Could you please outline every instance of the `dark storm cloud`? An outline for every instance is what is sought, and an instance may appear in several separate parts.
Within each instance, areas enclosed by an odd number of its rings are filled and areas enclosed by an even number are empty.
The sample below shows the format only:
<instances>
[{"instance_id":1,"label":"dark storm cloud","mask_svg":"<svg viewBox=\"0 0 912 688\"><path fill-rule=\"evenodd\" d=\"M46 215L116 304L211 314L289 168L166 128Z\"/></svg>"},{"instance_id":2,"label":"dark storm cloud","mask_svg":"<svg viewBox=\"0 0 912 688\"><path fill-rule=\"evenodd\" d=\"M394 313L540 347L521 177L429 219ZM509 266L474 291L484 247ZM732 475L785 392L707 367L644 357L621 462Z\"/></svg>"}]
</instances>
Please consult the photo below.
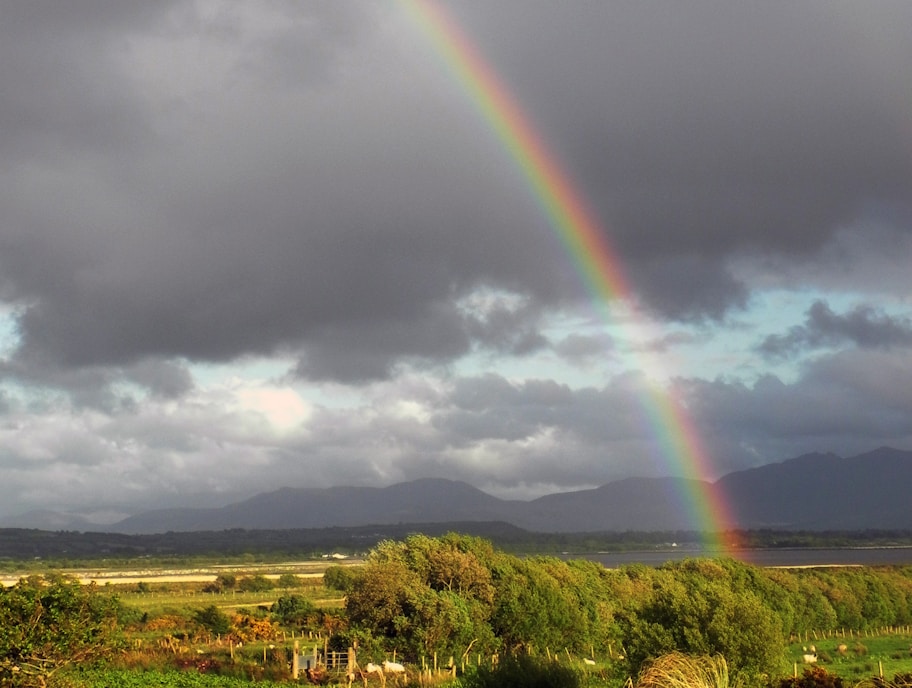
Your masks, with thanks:
<instances>
[{"instance_id":1,"label":"dark storm cloud","mask_svg":"<svg viewBox=\"0 0 912 688\"><path fill-rule=\"evenodd\" d=\"M0 25L0 82L3 96L0 100L0 148L7 164L73 160L72 156L89 155L96 164L136 151L138 144L150 142L152 135L148 113L144 111L141 94L125 79L121 69L121 60L130 37L140 32L157 32L176 3L168 1L152 3L132 2L113 3L89 0L62 5L52 2L4 3Z\"/></svg>"},{"instance_id":2,"label":"dark storm cloud","mask_svg":"<svg viewBox=\"0 0 912 688\"><path fill-rule=\"evenodd\" d=\"M2 28L0 146L16 154L1 165L3 221L0 227L0 296L18 307L21 365L48 359L61 367L126 366L153 358L228 361L245 354L293 353L308 378L354 381L384 377L401 362L445 363L475 348L522 355L547 346L538 315L584 297L577 278L509 160L415 31L396 11L345 3L232 5L122 3L115 12L90 3L58 14L45 5L22 5ZM911 174L895 106L905 103L896 87L912 69L908 37L890 28L908 23L909 6L874 3L863 17L889 61L853 33L852 6L810 3L797 6L736 8L717 3L554 6L460 2L453 10L522 103L603 220L637 293L653 311L684 319L723 319L731 309L748 306L751 286L730 264L747 256L812 256L869 203L903 205ZM453 305L481 288L500 289L527 299L525 311L468 316Z\"/></svg>"},{"instance_id":3,"label":"dark storm cloud","mask_svg":"<svg viewBox=\"0 0 912 688\"><path fill-rule=\"evenodd\" d=\"M612 322L590 317L592 296L525 177L466 89L398 5L348 2L8 2L0 13L0 453L16 503L180 504L188 493L230 494L288 484L382 484L427 475L444 475L511 491L530 485L570 488L620 477L674 472L640 400L652 385L624 352L655 353L703 435L718 473L816 450L846 454L884 444L912 447L909 353L912 325L897 312L908 299L912 166L908 95L912 62L912 5L905 3L732 4L727 2L535 4L510 0L452 2L451 10L516 97L600 221L633 290L634 311L646 312L644 340L622 339L632 317L623 305L605 304ZM794 295L809 287L872 304L837 313L821 299L798 328L758 320L753 308L773 289ZM782 375L765 374L755 349L734 350L748 331L776 332L760 345ZM709 381L688 377L689 364L734 376ZM829 347L808 363L793 369L789 355ZM599 384L585 388L565 382L587 373Z\"/></svg>"},{"instance_id":4,"label":"dark storm cloud","mask_svg":"<svg viewBox=\"0 0 912 688\"><path fill-rule=\"evenodd\" d=\"M516 12L511 4L453 3L452 8L491 57L601 213L611 239L625 260L632 281L656 310L679 318L720 317L729 309L743 306L749 286L727 270L727 260L739 255L775 255L796 259L817 254L839 228L863 215L872 203L907 208L912 169L905 98L912 59L912 39L900 27L912 23L912 5L878 1L862 8L852 3L755 4L748 6L717 2L690 2L670 6L664 3L589 3L573 9L546 4Z\"/></svg>"},{"instance_id":5,"label":"dark storm cloud","mask_svg":"<svg viewBox=\"0 0 912 688\"><path fill-rule=\"evenodd\" d=\"M59 147L51 147L57 159L42 162L33 176L17 175L7 193L10 220L0 236L0 281L6 298L19 303L20 363L44 359L75 367L130 364L152 357L183 357L193 360L229 360L242 354L302 350L301 370L316 379L356 380L386 375L397 360L447 360L465 353L472 338L484 345L523 353L544 343L530 319L491 313L482 320L458 316L452 302L482 284L501 286L550 300L563 289L563 266L555 270L552 241L532 209L518 215L503 202L519 189L512 176L490 184L478 172L492 165L485 141L467 141L458 155L435 128L452 117L435 96L396 72L410 56L397 55L369 28L383 13L339 11L331 4L306 7L287 6L305 43L326 42L329 47L310 46L327 66L316 83L308 79L312 60L301 55L303 79L291 84L288 59L289 28L241 46L232 64L218 63L225 38L242 32L230 15L200 22L201 53L213 59L212 92L168 93L169 85L142 77L143 55L117 73L111 54L96 52L98 41L81 44L78 29L64 42L73 57L106 66L112 92L121 93L125 103L99 102L93 90L73 87L74 104L41 103L39 109L55 113L86 109L99 132L111 131L111 118L133 122L134 107L146 106L145 123L156 132L156 149L141 149L133 160L100 166L81 148L70 170ZM182 13L145 39L180 42L190 21ZM58 91L54 79L40 71L35 80L11 84L14 92ZM56 133L77 145L92 139L88 134L57 128ZM179 65L203 80L207 72L196 64ZM456 126L454 136L476 135L475 126ZM227 93L216 89L225 70L231 75ZM506 330L523 319L519 335ZM328 38L343 36L344 50ZM44 165L58 165L53 174L45 174ZM32 33L44 39L42 23ZM373 62L378 54L393 65Z\"/></svg>"},{"instance_id":6,"label":"dark storm cloud","mask_svg":"<svg viewBox=\"0 0 912 688\"><path fill-rule=\"evenodd\" d=\"M760 352L769 357L785 357L799 354L804 350L850 343L863 348L904 348L912 346L912 322L905 318L893 317L871 306L859 305L842 315L835 313L825 301L817 301L808 309L805 325L792 327L786 335L769 335L758 348Z\"/></svg>"}]
</instances>

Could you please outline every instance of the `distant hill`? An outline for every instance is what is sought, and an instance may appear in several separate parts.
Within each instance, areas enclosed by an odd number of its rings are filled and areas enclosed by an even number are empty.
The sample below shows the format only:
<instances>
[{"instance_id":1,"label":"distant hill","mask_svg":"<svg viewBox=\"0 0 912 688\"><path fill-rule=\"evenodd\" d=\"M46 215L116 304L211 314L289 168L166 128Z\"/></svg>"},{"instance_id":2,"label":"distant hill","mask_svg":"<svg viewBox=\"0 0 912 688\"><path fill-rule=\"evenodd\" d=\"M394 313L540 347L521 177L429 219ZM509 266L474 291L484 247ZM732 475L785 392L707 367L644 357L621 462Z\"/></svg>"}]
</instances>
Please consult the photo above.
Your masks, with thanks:
<instances>
[{"instance_id":1,"label":"distant hill","mask_svg":"<svg viewBox=\"0 0 912 688\"><path fill-rule=\"evenodd\" d=\"M101 526L80 515L49 510L33 510L25 513L3 519L1 527L10 528L39 529L48 531L65 530L77 530L82 531L91 530Z\"/></svg>"},{"instance_id":2,"label":"distant hill","mask_svg":"<svg viewBox=\"0 0 912 688\"><path fill-rule=\"evenodd\" d=\"M740 526L754 528L785 528L815 530L907 529L912 527L912 506L909 495L912 484L912 452L883 447L851 458L841 458L833 454L808 454L787 461L729 474L720 479L717 484L732 506Z\"/></svg>"},{"instance_id":3,"label":"distant hill","mask_svg":"<svg viewBox=\"0 0 912 688\"><path fill-rule=\"evenodd\" d=\"M237 529L260 530L344 527L420 523L473 522L503 522L529 531L547 533L613 531L659 531L690 530L695 527L681 495L696 494L710 485L676 478L631 478L612 482L595 489L552 494L530 501L500 500L463 482L441 479L425 479L383 487L284 488L219 508L158 510L138 514L103 529L119 533L157 533ZM912 513L907 494L912 482L912 452L883 448L847 459L831 454L809 454L782 462L728 474L714 484L726 496L739 529L830 530L912 529ZM21 527L44 527L19 523Z\"/></svg>"},{"instance_id":4,"label":"distant hill","mask_svg":"<svg viewBox=\"0 0 912 688\"><path fill-rule=\"evenodd\" d=\"M108 528L114 532L145 533L176 531L219 530L236 528L257 529L275 529L348 527L372 524L425 523L461 521L511 521L503 517L511 513L511 505L518 504L495 498L465 483L442 479L423 479L382 488L368 487L286 488L257 495L247 500L220 508L155 510L130 517Z\"/></svg>"}]
</instances>

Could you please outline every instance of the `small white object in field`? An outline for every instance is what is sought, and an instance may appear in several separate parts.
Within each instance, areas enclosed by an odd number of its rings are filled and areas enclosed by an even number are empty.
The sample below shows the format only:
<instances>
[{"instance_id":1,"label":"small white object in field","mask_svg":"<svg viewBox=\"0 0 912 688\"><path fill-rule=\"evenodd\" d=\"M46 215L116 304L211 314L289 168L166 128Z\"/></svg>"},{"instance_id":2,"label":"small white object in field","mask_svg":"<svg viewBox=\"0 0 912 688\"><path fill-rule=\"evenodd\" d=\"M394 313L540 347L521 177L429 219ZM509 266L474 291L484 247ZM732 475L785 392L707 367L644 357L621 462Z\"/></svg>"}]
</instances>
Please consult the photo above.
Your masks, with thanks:
<instances>
[{"instance_id":1,"label":"small white object in field","mask_svg":"<svg viewBox=\"0 0 912 688\"><path fill-rule=\"evenodd\" d=\"M404 673L405 669L403 665L399 663L384 661L383 666L384 671L391 673Z\"/></svg>"}]
</instances>

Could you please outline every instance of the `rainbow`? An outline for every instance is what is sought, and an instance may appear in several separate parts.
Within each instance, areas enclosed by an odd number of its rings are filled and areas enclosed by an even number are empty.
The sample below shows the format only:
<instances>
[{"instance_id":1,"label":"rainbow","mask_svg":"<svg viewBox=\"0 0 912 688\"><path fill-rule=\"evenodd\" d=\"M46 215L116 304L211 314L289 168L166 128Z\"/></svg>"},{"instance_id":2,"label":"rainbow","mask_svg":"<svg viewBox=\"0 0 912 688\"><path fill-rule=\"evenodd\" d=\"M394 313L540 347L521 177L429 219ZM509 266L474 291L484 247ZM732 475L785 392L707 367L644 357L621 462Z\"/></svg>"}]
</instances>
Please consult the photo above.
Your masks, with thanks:
<instances>
[{"instance_id":1,"label":"rainbow","mask_svg":"<svg viewBox=\"0 0 912 688\"><path fill-rule=\"evenodd\" d=\"M617 255L609 244L604 230L575 188L569 176L532 125L519 104L459 26L435 0L400 0L407 12L426 36L518 168L597 305L607 311L607 304L621 300L636 314L632 293ZM709 544L721 549L723 534L733 521L723 495L704 479L712 474L712 466L695 427L681 403L656 383L650 383L640 401L652 431L660 442L662 455L673 472L690 479L681 498L693 527L711 539Z\"/></svg>"}]
</instances>

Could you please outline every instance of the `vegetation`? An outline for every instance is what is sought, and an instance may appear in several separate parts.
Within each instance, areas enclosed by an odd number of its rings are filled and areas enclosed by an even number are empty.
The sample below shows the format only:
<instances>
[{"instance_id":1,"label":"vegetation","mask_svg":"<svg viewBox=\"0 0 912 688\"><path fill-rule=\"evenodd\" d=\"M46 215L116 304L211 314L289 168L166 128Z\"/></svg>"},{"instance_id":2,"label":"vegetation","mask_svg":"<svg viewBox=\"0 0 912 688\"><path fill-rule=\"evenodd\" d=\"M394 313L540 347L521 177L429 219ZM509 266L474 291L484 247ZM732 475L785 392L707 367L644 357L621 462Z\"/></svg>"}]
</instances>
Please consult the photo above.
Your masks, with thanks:
<instances>
[{"instance_id":1,"label":"vegetation","mask_svg":"<svg viewBox=\"0 0 912 688\"><path fill-rule=\"evenodd\" d=\"M48 577L32 576L8 588L0 588L0 685L18 686L45 685L47 679L64 666L97 658L113 648L113 633L117 616L117 603L113 598L99 594L94 586L83 587L76 581L62 577Z\"/></svg>"},{"instance_id":2,"label":"vegetation","mask_svg":"<svg viewBox=\"0 0 912 688\"><path fill-rule=\"evenodd\" d=\"M138 671L126 669L100 668L92 668L67 675L66 688L155 688L248 688L251 684L247 677L202 673L175 669L159 671ZM287 688L288 683L266 680L258 680L255 685L259 688Z\"/></svg>"},{"instance_id":3,"label":"vegetation","mask_svg":"<svg viewBox=\"0 0 912 688\"><path fill-rule=\"evenodd\" d=\"M637 688L729 688L729 678L726 660L721 655L709 656L691 656L675 652L659 657L645 665L637 681Z\"/></svg>"},{"instance_id":4,"label":"vegetation","mask_svg":"<svg viewBox=\"0 0 912 688\"><path fill-rule=\"evenodd\" d=\"M493 667L482 666L474 668L464 675L459 684L459 688L552 688L578 688L582 683L581 672L563 664L542 661L526 655L510 657Z\"/></svg>"},{"instance_id":5,"label":"vegetation","mask_svg":"<svg viewBox=\"0 0 912 688\"><path fill-rule=\"evenodd\" d=\"M393 657L413 667L445 664L458 668L458 682L465 687L621 685L634 676L642 688L688 683L688 688L727 688L727 684L768 688L840 688L874 676L874 688L905 685L900 677L912 673L912 567L863 568L859 567L792 570L764 569L728 559L689 559L652 568L637 564L610 570L592 562L543 556L515 557L482 538L451 533L438 537L415 535L379 543L360 566L320 563L325 578L315 577L310 564L218 568L211 582L168 583L156 578L119 586L79 586L74 580L55 575L27 578L0 594L0 686L42 685L45 680L63 688L102 685L236 685L207 680L280 680L289 678L291 639L301 641L304 653L343 652L355 645L361 666ZM798 671L809 651L817 665ZM104 666L90 661L111 654ZM58 671L69 662L79 667Z\"/></svg>"},{"instance_id":6,"label":"vegetation","mask_svg":"<svg viewBox=\"0 0 912 688\"><path fill-rule=\"evenodd\" d=\"M905 568L841 568L785 571L759 568L728 559L690 559L653 568L636 565L609 570L587 561L565 561L550 557L517 557L494 549L487 540L451 534L437 539L417 534L402 541L386 541L378 545L348 585L347 610L352 633L375 646L390 648L413 662L431 655L462 657L470 646L474 652L520 655L556 651L579 657L596 652L617 671L631 677L657 657L678 653L702 657L723 656L735 682L765 683L790 671L786 640L837 628L870 629L912 624L912 570Z\"/></svg>"}]
</instances>

